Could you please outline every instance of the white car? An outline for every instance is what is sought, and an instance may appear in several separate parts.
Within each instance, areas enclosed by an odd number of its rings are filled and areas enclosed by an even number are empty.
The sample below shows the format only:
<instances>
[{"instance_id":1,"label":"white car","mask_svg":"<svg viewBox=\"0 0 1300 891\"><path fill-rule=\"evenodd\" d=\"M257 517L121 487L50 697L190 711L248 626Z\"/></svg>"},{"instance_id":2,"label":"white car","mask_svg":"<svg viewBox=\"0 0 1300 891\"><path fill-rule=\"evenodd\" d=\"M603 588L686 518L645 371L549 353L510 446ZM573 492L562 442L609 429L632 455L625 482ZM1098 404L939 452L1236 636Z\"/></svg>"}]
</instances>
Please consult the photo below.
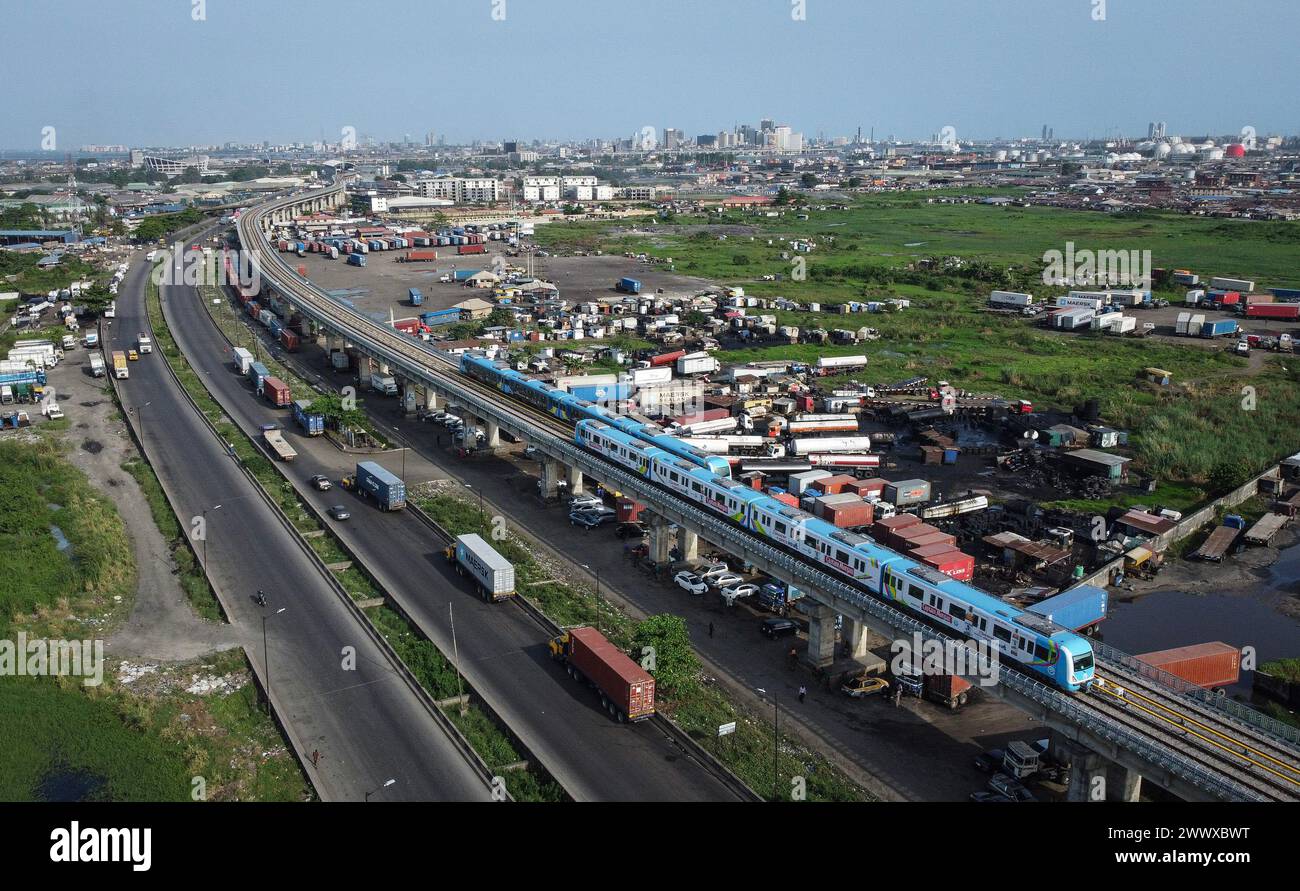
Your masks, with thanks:
<instances>
[{"instance_id":1,"label":"white car","mask_svg":"<svg viewBox=\"0 0 1300 891\"><path fill-rule=\"evenodd\" d=\"M711 586L720 590L742 584L744 580L741 576L731 572L725 572L714 576L709 577L707 580Z\"/></svg>"},{"instance_id":2,"label":"white car","mask_svg":"<svg viewBox=\"0 0 1300 891\"><path fill-rule=\"evenodd\" d=\"M742 583L724 588L720 592L724 601L727 606L734 606L737 600L749 597L758 592L758 585L751 583Z\"/></svg>"},{"instance_id":3,"label":"white car","mask_svg":"<svg viewBox=\"0 0 1300 891\"><path fill-rule=\"evenodd\" d=\"M709 564L702 567L697 570L698 574L705 580L711 580L715 577L732 571L727 564L720 562Z\"/></svg>"},{"instance_id":4,"label":"white car","mask_svg":"<svg viewBox=\"0 0 1300 891\"><path fill-rule=\"evenodd\" d=\"M570 509L575 510L598 509L605 508L603 500L594 495L584 493L574 496L570 503Z\"/></svg>"},{"instance_id":5,"label":"white car","mask_svg":"<svg viewBox=\"0 0 1300 891\"><path fill-rule=\"evenodd\" d=\"M708 591L708 583L697 574L686 571L678 572L674 577L674 581L677 585L691 594L696 595L702 595Z\"/></svg>"}]
</instances>

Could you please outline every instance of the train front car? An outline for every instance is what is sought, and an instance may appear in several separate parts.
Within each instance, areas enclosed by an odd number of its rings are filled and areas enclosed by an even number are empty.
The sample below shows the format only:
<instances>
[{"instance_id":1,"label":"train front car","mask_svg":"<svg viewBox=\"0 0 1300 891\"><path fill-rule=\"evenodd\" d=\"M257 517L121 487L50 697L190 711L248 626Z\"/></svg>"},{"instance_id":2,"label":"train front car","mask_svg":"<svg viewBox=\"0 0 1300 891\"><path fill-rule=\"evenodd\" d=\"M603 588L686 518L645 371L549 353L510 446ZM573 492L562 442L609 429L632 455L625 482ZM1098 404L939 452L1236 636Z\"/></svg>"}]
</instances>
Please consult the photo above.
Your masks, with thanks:
<instances>
[{"instance_id":1,"label":"train front car","mask_svg":"<svg viewBox=\"0 0 1300 891\"><path fill-rule=\"evenodd\" d=\"M1083 637L1071 631L1058 631L1052 638L1061 654L1055 679L1059 686L1072 692L1086 691L1093 682L1095 675L1094 654L1090 643Z\"/></svg>"}]
</instances>

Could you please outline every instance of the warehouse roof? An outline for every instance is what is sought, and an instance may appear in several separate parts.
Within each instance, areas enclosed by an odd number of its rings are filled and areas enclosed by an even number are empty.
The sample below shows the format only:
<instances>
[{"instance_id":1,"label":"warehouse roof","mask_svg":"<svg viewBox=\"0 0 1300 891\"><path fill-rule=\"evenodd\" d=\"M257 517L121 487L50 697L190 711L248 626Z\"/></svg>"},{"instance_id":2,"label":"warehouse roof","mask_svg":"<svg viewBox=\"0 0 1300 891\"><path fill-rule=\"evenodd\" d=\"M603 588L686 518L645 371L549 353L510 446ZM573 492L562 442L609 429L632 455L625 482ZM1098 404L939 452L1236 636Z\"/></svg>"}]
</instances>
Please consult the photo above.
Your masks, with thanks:
<instances>
[{"instance_id":1,"label":"warehouse roof","mask_svg":"<svg viewBox=\"0 0 1300 891\"><path fill-rule=\"evenodd\" d=\"M1092 449L1081 449L1066 453L1065 457L1089 463L1103 465L1109 467L1122 466L1133 459Z\"/></svg>"}]
</instances>

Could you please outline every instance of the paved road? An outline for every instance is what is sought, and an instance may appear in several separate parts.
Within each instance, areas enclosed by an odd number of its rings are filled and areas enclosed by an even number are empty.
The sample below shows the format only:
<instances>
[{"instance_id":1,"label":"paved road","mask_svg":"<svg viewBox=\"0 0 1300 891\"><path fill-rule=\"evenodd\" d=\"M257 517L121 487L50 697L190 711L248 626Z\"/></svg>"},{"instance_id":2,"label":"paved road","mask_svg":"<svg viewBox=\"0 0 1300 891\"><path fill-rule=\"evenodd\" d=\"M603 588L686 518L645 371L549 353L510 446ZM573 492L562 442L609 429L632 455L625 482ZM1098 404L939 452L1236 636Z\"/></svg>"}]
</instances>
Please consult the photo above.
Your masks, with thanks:
<instances>
[{"instance_id":1,"label":"paved road","mask_svg":"<svg viewBox=\"0 0 1300 891\"><path fill-rule=\"evenodd\" d=\"M453 652L449 606L454 612L457 647L466 679L577 800L670 801L733 801L736 797L710 772L651 723L622 726L611 721L592 690L574 683L547 655L545 629L516 604L487 604L447 567L428 528L407 512L385 513L339 488L320 494L305 484L310 475L325 474L335 481L355 468L355 460L324 440L301 436L289 413L256 397L247 381L235 372L228 344L210 320L198 296L190 289L172 289L167 308L169 323L181 348L243 430L256 432L260 424L278 421L299 456L284 468L306 498L322 509L340 503L347 505L353 518L334 527L430 639L445 653ZM414 452L408 452L405 471L409 484L443 476ZM394 473L402 472L402 455L398 451L379 458Z\"/></svg>"},{"instance_id":2,"label":"paved road","mask_svg":"<svg viewBox=\"0 0 1300 891\"><path fill-rule=\"evenodd\" d=\"M273 697L279 714L299 752L320 751L322 758L311 776L325 800L358 800L391 777L399 782L375 795L375 800L487 800L491 796L482 780L333 591L324 576L266 504L182 396L157 352L130 364L130 379L118 382L124 407L141 417L145 450L183 516L199 516L205 507L222 506L208 512L208 561L215 586L224 593L227 607L260 676L267 678L261 638L264 618ZM142 261L135 263L120 294L116 323L105 330L111 349L129 349L138 332L149 332L143 297L148 268ZM259 608L251 597L259 587L275 593L268 609ZM356 670L343 670L342 650L347 646L356 647Z\"/></svg>"}]
</instances>

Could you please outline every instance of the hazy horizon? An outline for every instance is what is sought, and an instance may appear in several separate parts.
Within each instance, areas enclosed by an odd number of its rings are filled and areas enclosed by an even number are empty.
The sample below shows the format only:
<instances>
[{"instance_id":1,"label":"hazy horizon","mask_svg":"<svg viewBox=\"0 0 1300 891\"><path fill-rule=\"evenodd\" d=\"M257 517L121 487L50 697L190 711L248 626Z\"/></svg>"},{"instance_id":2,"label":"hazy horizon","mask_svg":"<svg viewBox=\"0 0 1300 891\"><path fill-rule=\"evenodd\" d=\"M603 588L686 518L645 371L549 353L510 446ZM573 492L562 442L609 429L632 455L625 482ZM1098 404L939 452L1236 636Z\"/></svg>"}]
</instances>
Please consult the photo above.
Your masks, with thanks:
<instances>
[{"instance_id":1,"label":"hazy horizon","mask_svg":"<svg viewBox=\"0 0 1300 891\"><path fill-rule=\"evenodd\" d=\"M958 140L1033 137L1048 125L1059 139L1144 138L1150 121L1164 121L1170 135L1223 135L1251 126L1260 136L1300 132L1294 52L1300 8L1293 0L1246 0L1232 4L1202 0L1105 0L1105 21L1094 20L1095 0L920 0L891 6L863 0L805 0L805 20L792 19L793 0L469 0L415 4L415 13L332 1L206 0L204 21L193 18L199 0L66 0L56 7L28 4L4 12L9 53L0 64L9 85L0 143L9 152L37 151L52 126L59 154L90 143L147 146L337 141L344 127L354 127L359 138L422 143L430 130L454 143L630 137L645 126L678 128L692 137L770 118L812 138L874 133L877 139L921 140L952 126Z\"/></svg>"}]
</instances>

